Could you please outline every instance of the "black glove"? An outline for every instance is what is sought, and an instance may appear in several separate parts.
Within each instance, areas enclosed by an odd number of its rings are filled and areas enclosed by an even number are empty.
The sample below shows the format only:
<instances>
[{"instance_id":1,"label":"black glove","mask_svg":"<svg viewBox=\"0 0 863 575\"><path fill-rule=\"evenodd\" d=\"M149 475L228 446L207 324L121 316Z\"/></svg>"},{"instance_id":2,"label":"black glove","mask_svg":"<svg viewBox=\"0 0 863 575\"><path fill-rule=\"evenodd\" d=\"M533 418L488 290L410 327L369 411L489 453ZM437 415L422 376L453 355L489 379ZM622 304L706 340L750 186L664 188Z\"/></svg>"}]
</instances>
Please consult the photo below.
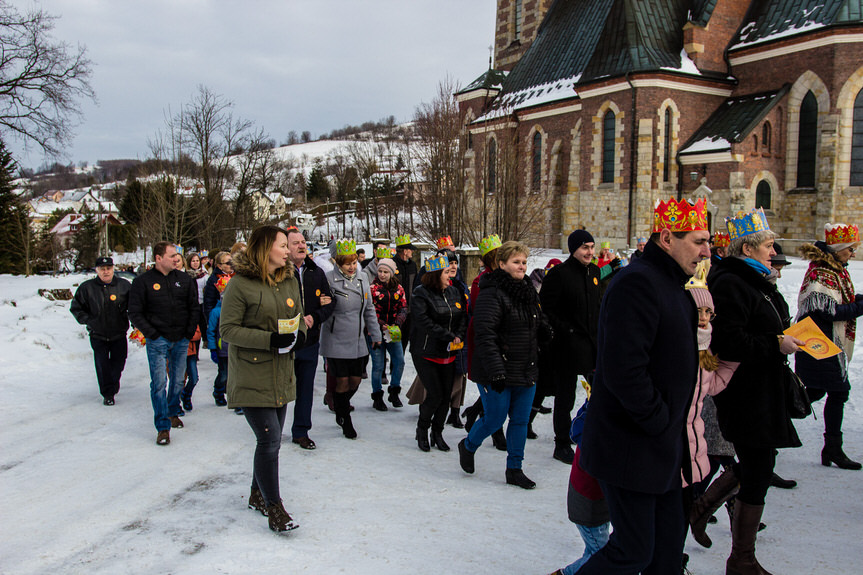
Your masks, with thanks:
<instances>
[{"instance_id":1,"label":"black glove","mask_svg":"<svg viewBox=\"0 0 863 575\"><path fill-rule=\"evenodd\" d=\"M490 384L491 389L496 392L501 393L505 390L506 384L505 375L498 375L500 376L495 376L491 379Z\"/></svg>"},{"instance_id":2,"label":"black glove","mask_svg":"<svg viewBox=\"0 0 863 575\"><path fill-rule=\"evenodd\" d=\"M292 345L296 338L295 333L280 334L278 333L272 333L270 339L270 348L286 348Z\"/></svg>"},{"instance_id":3,"label":"black glove","mask_svg":"<svg viewBox=\"0 0 863 575\"><path fill-rule=\"evenodd\" d=\"M621 262L620 258L616 257L610 261L608 265L613 269L611 270L616 270L620 267L622 262Z\"/></svg>"}]
</instances>

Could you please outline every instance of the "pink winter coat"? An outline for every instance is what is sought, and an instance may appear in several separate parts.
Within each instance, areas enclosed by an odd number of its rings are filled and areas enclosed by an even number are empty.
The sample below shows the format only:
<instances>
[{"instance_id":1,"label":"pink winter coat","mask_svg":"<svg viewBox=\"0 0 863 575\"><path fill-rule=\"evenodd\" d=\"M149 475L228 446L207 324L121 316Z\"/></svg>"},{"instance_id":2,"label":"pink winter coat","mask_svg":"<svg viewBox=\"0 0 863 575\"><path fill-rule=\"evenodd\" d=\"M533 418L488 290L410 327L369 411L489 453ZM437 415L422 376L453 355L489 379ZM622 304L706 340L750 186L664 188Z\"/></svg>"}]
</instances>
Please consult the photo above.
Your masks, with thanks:
<instances>
[{"instance_id":1,"label":"pink winter coat","mask_svg":"<svg viewBox=\"0 0 863 575\"><path fill-rule=\"evenodd\" d=\"M699 367L697 383L686 421L686 426L692 470L692 482L696 483L704 479L709 472L710 466L707 451L707 443L704 436L705 424L701 416L704 398L709 395L714 396L725 389L740 363L720 360L717 368L714 372ZM684 487L686 483L684 478Z\"/></svg>"}]
</instances>

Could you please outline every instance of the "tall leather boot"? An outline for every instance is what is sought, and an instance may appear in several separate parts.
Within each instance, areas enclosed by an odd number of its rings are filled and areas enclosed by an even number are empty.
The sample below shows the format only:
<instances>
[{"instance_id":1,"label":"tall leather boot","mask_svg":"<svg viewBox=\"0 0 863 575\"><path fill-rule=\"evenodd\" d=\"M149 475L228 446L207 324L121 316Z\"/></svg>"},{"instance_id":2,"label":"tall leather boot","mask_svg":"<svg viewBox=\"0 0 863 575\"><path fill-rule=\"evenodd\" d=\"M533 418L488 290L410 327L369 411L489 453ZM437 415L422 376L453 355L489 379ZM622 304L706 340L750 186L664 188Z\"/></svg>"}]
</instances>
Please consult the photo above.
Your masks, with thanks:
<instances>
[{"instance_id":1,"label":"tall leather boot","mask_svg":"<svg viewBox=\"0 0 863 575\"><path fill-rule=\"evenodd\" d=\"M416 439L418 443L418 447L421 451L428 452L430 451L429 432L427 428L425 429L420 426L418 426L416 430Z\"/></svg>"},{"instance_id":2,"label":"tall leather boot","mask_svg":"<svg viewBox=\"0 0 863 575\"><path fill-rule=\"evenodd\" d=\"M842 448L843 442L843 437L841 433L837 435L829 435L825 433L824 436L825 443L821 453L821 464L828 467L834 462L840 469L859 470L863 467L860 462L854 461L847 457Z\"/></svg>"},{"instance_id":3,"label":"tall leather boot","mask_svg":"<svg viewBox=\"0 0 863 575\"><path fill-rule=\"evenodd\" d=\"M726 563L726 575L772 575L758 563L755 554L755 547L756 535L764 507L763 505L753 505L747 504L737 499L734 508L732 528L732 551Z\"/></svg>"},{"instance_id":4,"label":"tall leather boot","mask_svg":"<svg viewBox=\"0 0 863 575\"><path fill-rule=\"evenodd\" d=\"M353 439L357 438L357 433L353 427L350 412L350 407L348 393L340 392L333 393L333 400L335 405L336 419L336 423L343 429L343 434L346 438Z\"/></svg>"},{"instance_id":5,"label":"tall leather boot","mask_svg":"<svg viewBox=\"0 0 863 575\"><path fill-rule=\"evenodd\" d=\"M712 541L706 533L706 527L710 518L723 503L736 494L739 489L739 482L731 469L725 471L714 481L710 485L703 495L694 501L690 513L689 521L692 535L699 544L707 548L711 547Z\"/></svg>"}]
</instances>

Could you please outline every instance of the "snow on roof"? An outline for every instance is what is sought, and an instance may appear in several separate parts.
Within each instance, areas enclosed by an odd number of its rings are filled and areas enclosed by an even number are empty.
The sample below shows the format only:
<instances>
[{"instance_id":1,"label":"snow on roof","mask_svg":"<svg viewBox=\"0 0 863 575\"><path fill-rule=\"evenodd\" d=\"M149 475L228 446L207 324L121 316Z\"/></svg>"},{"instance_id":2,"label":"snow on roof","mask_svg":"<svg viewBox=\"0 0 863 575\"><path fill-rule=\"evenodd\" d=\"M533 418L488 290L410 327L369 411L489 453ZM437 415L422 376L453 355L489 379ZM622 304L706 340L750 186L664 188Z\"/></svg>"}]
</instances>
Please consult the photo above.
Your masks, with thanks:
<instances>
[{"instance_id":1,"label":"snow on roof","mask_svg":"<svg viewBox=\"0 0 863 575\"><path fill-rule=\"evenodd\" d=\"M676 71L696 75L702 75L695 64L688 55L685 49L681 49L680 55L681 57L681 64L679 68L664 67L660 68L663 70Z\"/></svg>"},{"instance_id":2,"label":"snow on roof","mask_svg":"<svg viewBox=\"0 0 863 575\"><path fill-rule=\"evenodd\" d=\"M495 103L494 108L485 114L474 120L474 124L493 119L503 117L514 111L559 101L578 96L573 86L580 80L581 74L547 83L504 95Z\"/></svg>"},{"instance_id":3,"label":"snow on roof","mask_svg":"<svg viewBox=\"0 0 863 575\"><path fill-rule=\"evenodd\" d=\"M680 154L706 153L730 151L732 145L724 138L717 138L707 137L693 143L680 151Z\"/></svg>"}]
</instances>

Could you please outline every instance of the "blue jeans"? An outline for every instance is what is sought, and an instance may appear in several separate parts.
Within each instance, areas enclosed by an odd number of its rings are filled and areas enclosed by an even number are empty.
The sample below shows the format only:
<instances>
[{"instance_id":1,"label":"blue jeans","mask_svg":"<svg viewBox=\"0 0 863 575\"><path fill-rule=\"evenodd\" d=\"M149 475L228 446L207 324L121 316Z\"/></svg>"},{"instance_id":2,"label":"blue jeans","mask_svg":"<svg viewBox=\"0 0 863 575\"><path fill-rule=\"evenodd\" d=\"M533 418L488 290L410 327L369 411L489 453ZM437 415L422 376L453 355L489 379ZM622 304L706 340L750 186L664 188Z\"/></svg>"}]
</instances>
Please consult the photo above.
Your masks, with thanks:
<instances>
[{"instance_id":1,"label":"blue jeans","mask_svg":"<svg viewBox=\"0 0 863 575\"><path fill-rule=\"evenodd\" d=\"M580 568L588 559L608 542L609 536L609 529L610 523L606 523L596 527L587 527L582 525L576 524L585 545L583 556L574 562L562 569L563 575L572 575L577 572Z\"/></svg>"},{"instance_id":2,"label":"blue jeans","mask_svg":"<svg viewBox=\"0 0 863 575\"><path fill-rule=\"evenodd\" d=\"M197 355L192 355L186 357L186 383L183 390L183 397L190 399L194 389L199 380L198 369L198 360Z\"/></svg>"},{"instance_id":3,"label":"blue jeans","mask_svg":"<svg viewBox=\"0 0 863 575\"><path fill-rule=\"evenodd\" d=\"M147 356L151 380L150 384L151 400L154 413L154 423L157 431L165 431L171 429L170 417L178 415L180 409L179 400L180 394L183 388L183 378L186 367L186 356L189 340L185 338L175 342L169 341L162 336L155 339L148 339L146 343ZM166 372L171 380L166 396L166 387L167 381Z\"/></svg>"},{"instance_id":4,"label":"blue jeans","mask_svg":"<svg viewBox=\"0 0 863 575\"><path fill-rule=\"evenodd\" d=\"M213 397L217 399L224 399L227 384L228 374L228 357L223 357L219 354L218 359L218 369L217 374L214 380L214 384Z\"/></svg>"},{"instance_id":5,"label":"blue jeans","mask_svg":"<svg viewBox=\"0 0 863 575\"><path fill-rule=\"evenodd\" d=\"M404 351L400 342L382 343L379 348L375 350L371 348L372 370L371 384L373 392L382 391L382 379L385 367L385 354L389 352L391 363L390 387L399 388L405 364Z\"/></svg>"},{"instance_id":6,"label":"blue jeans","mask_svg":"<svg viewBox=\"0 0 863 575\"><path fill-rule=\"evenodd\" d=\"M296 382L296 398L294 406L294 415L291 431L292 439L307 438L312 425L311 417L313 401L315 372L318 364L319 342L309 347L305 347L295 352L294 367Z\"/></svg>"},{"instance_id":7,"label":"blue jeans","mask_svg":"<svg viewBox=\"0 0 863 575\"><path fill-rule=\"evenodd\" d=\"M536 389L536 385L507 387L501 392L497 392L488 387L478 384L479 393L482 400L484 412L483 416L476 421L465 440L465 445L469 451L475 452L486 438L501 427L509 414L509 422L506 433L507 447L507 469L521 469L524 453L529 418Z\"/></svg>"}]
</instances>

